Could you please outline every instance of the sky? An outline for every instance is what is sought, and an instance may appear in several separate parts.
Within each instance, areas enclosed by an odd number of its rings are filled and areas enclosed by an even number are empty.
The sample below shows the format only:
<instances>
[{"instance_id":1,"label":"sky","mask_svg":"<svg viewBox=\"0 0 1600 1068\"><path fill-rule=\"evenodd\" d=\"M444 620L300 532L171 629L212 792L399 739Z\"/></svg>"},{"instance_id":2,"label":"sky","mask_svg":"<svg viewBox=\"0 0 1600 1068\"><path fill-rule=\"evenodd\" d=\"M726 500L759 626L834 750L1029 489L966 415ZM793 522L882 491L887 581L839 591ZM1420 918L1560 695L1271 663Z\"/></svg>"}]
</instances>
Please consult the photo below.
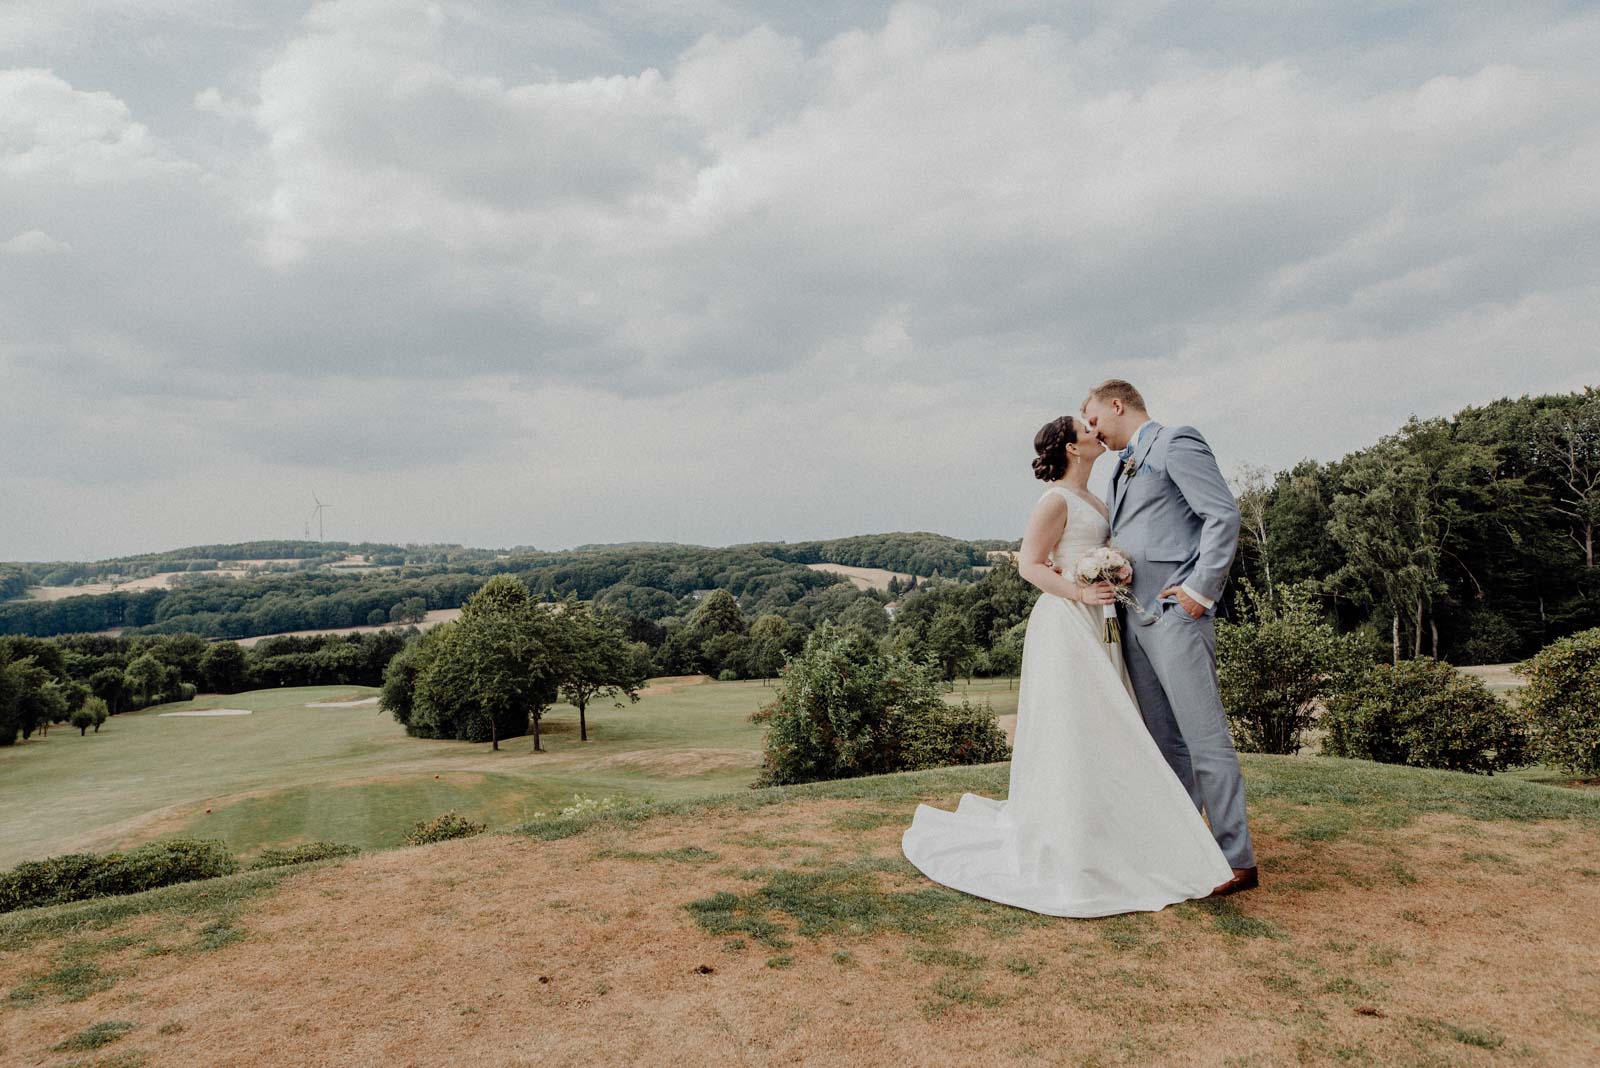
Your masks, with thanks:
<instances>
[{"instance_id":1,"label":"sky","mask_svg":"<svg viewBox=\"0 0 1600 1068\"><path fill-rule=\"evenodd\" d=\"M603 0L595 4L384 0L7 0L0 8L0 559L88 559L197 544L302 536L317 495L328 539L541 547L638 540L724 544L902 530L1014 539L1040 489L1030 472L1032 434L1108 376L1133 380L1160 421L1199 426L1227 472L1343 456L1403 424L1499 398L1600 383L1600 3L1406 2L769 3L703 0Z\"/></svg>"}]
</instances>

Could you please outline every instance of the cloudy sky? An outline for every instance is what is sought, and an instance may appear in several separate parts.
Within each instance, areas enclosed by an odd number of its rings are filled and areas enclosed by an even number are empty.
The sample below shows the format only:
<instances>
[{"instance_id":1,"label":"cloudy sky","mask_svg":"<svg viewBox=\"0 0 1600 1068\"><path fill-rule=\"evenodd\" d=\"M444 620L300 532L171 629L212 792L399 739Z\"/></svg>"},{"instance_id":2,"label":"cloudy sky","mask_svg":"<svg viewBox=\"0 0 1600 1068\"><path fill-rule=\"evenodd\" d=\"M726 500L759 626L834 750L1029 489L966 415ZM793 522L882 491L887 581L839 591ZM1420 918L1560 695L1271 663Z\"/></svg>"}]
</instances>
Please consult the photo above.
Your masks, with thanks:
<instances>
[{"instance_id":1,"label":"cloudy sky","mask_svg":"<svg viewBox=\"0 0 1600 1068\"><path fill-rule=\"evenodd\" d=\"M1028 467L1031 433L1113 373L1140 384L1158 417L1205 429L1225 468L1340 456L1402 423L1510 394L1573 389L1600 378L1600 5L1577 3L1056 2L743 4L733 0L603 0L588 4L380 0L7 0L0 8L0 559L66 559L301 533L315 492L325 501L328 538L545 546L642 539L720 544L904 529L1014 538L1037 491Z\"/></svg>"}]
</instances>

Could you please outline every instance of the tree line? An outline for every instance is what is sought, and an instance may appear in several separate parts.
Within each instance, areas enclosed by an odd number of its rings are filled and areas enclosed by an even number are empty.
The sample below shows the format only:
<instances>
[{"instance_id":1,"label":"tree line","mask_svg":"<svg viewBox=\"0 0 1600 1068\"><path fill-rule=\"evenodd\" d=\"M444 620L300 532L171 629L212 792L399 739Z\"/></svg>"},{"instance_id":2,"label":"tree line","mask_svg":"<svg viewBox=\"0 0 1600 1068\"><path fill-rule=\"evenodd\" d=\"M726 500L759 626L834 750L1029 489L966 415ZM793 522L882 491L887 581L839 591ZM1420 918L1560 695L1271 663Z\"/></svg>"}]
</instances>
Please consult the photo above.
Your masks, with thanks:
<instances>
[{"instance_id":1,"label":"tree line","mask_svg":"<svg viewBox=\"0 0 1600 1068\"><path fill-rule=\"evenodd\" d=\"M1270 478L1261 470L1248 471L1240 487L1242 539L1233 574L1270 595L1283 586L1311 582L1343 631L1363 629L1386 646L1391 662L1425 655L1466 665L1522 659L1558 638L1600 625L1600 570L1596 566L1595 530L1600 523L1600 391L1588 387L1578 393L1504 399L1439 419L1415 419L1371 446L1329 463L1305 461Z\"/></svg>"},{"instance_id":2,"label":"tree line","mask_svg":"<svg viewBox=\"0 0 1600 1068\"><path fill-rule=\"evenodd\" d=\"M537 599L556 600L572 595L655 621L687 613L706 589L726 589L751 611L808 615L807 597L843 581L836 576L813 571L785 555L824 556L835 543L842 555L915 574L932 575L942 567L970 569L972 559L984 559L983 545L930 535L887 534L804 544L804 551L770 545L713 548L667 545L603 546L557 552L490 553L478 550L442 553L448 558L376 574L347 574L325 569L237 578L193 574L175 588L88 595L52 601L16 601L0 604L0 634L53 635L121 629L126 633L193 633L212 638L237 638L290 631L404 622L394 606L420 600L424 610L457 608L493 574L511 574L523 581ZM280 543L251 543L256 551L286 551ZM408 561L420 555L408 547Z\"/></svg>"},{"instance_id":3,"label":"tree line","mask_svg":"<svg viewBox=\"0 0 1600 1068\"><path fill-rule=\"evenodd\" d=\"M188 700L201 691L225 693L276 686L341 685L379 685L389 661L416 635L415 627L354 635L269 638L246 650L232 641L210 642L194 634L128 637L78 635L49 639L21 636L0 636L0 746L10 745L63 722L77 725L80 712L87 707L95 730L110 716L170 701Z\"/></svg>"}]
</instances>

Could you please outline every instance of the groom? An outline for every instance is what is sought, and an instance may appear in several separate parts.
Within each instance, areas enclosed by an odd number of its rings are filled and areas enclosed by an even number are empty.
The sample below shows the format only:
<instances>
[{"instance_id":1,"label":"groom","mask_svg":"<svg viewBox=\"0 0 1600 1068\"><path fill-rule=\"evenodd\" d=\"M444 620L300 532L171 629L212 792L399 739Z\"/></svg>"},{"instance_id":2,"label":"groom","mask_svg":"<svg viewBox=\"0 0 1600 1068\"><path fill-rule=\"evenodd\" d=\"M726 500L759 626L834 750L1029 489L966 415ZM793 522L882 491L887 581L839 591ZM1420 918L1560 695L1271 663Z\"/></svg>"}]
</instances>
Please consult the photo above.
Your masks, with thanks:
<instances>
[{"instance_id":1,"label":"groom","mask_svg":"<svg viewBox=\"0 0 1600 1068\"><path fill-rule=\"evenodd\" d=\"M1082 409L1086 424L1109 449L1122 451L1107 495L1113 540L1134 562L1132 593L1139 604L1159 612L1158 617L1128 620L1124 649L1126 664L1146 725L1198 808L1205 812L1218 843L1235 874L1213 893L1226 895L1258 886L1259 879L1247 824L1242 777L1219 694L1216 671L1214 617L1237 546L1239 509L1204 438L1193 427L1168 428L1150 419L1141 395L1129 382L1112 379L1092 389Z\"/></svg>"}]
</instances>

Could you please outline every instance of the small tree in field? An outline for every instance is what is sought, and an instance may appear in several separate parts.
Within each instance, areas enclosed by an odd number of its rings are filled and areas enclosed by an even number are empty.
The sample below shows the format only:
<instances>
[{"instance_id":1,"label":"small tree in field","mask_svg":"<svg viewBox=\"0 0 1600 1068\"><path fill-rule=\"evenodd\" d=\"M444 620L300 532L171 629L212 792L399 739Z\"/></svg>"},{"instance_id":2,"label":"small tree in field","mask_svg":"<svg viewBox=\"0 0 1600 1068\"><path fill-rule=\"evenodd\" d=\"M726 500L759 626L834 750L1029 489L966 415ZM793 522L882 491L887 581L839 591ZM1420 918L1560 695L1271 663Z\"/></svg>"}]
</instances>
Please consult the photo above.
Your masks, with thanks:
<instances>
[{"instance_id":1,"label":"small tree in field","mask_svg":"<svg viewBox=\"0 0 1600 1068\"><path fill-rule=\"evenodd\" d=\"M559 618L567 654L560 695L579 711L581 741L587 741L586 709L593 700L611 698L619 708L623 698L635 703L645 677L621 623L610 616L597 613L571 597L561 607Z\"/></svg>"},{"instance_id":2,"label":"small tree in field","mask_svg":"<svg viewBox=\"0 0 1600 1068\"><path fill-rule=\"evenodd\" d=\"M97 734L102 724L109 718L109 711L105 701L95 697L88 697L83 706L92 716L93 729Z\"/></svg>"},{"instance_id":3,"label":"small tree in field","mask_svg":"<svg viewBox=\"0 0 1600 1068\"><path fill-rule=\"evenodd\" d=\"M70 725L80 730L80 736L84 736L90 726L94 725L94 714L86 707L81 707L75 711L71 713L69 721Z\"/></svg>"}]
</instances>

